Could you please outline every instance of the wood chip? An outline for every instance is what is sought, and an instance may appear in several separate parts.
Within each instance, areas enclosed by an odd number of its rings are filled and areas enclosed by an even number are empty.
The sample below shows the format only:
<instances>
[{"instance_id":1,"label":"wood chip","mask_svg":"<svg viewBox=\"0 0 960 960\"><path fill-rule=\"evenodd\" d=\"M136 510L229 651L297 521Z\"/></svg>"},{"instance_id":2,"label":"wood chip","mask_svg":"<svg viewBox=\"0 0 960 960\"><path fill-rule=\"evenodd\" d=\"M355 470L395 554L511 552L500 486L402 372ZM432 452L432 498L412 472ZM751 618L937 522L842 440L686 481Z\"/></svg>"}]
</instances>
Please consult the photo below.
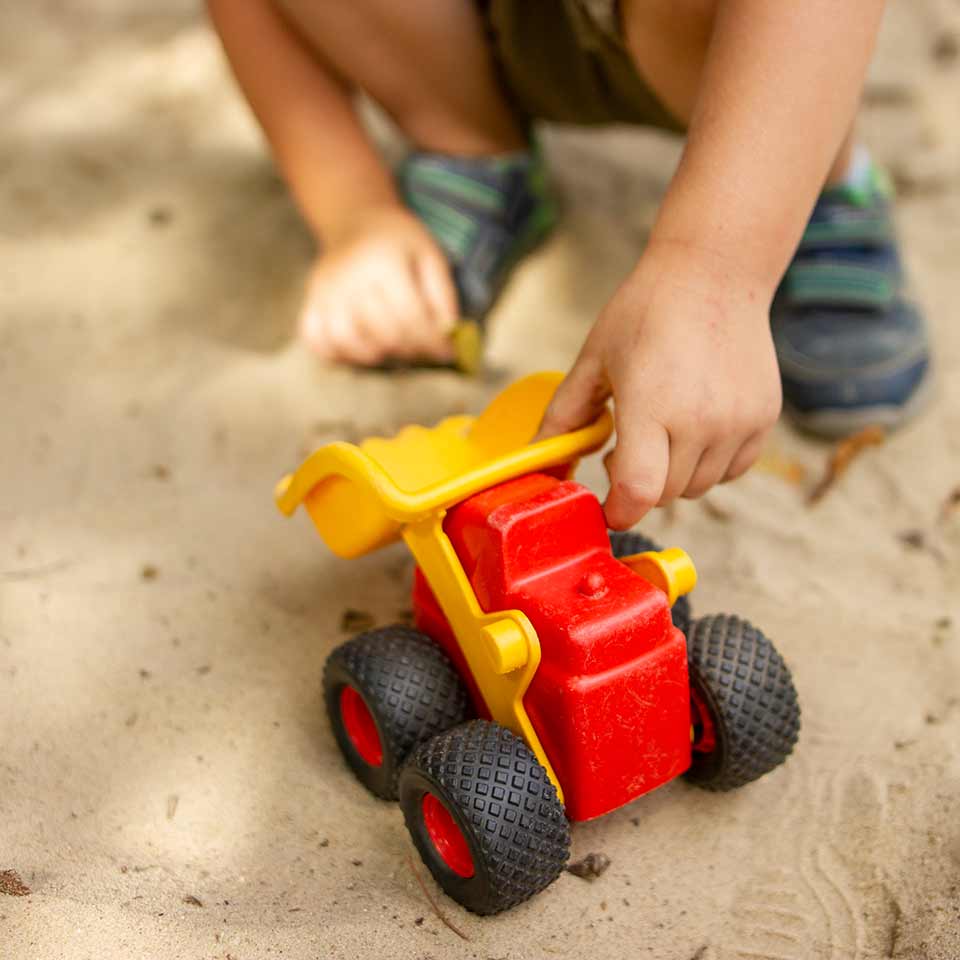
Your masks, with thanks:
<instances>
[{"instance_id":1,"label":"wood chip","mask_svg":"<svg viewBox=\"0 0 960 960\"><path fill-rule=\"evenodd\" d=\"M775 476L794 486L800 486L806 478L807 469L805 465L797 460L786 456L774 450L770 450L762 453L752 469Z\"/></svg>"},{"instance_id":2,"label":"wood chip","mask_svg":"<svg viewBox=\"0 0 960 960\"><path fill-rule=\"evenodd\" d=\"M943 31L937 35L931 47L931 55L934 61L940 64L947 65L954 63L960 55L960 34L949 31Z\"/></svg>"},{"instance_id":3,"label":"wood chip","mask_svg":"<svg viewBox=\"0 0 960 960\"><path fill-rule=\"evenodd\" d=\"M945 497L941 505L940 512L940 521L945 522L951 518L954 514L960 512L960 485L958 485Z\"/></svg>"},{"instance_id":4,"label":"wood chip","mask_svg":"<svg viewBox=\"0 0 960 960\"><path fill-rule=\"evenodd\" d=\"M179 800L178 795L172 794L167 797L166 808L166 817L169 821L173 819L177 810Z\"/></svg>"},{"instance_id":5,"label":"wood chip","mask_svg":"<svg viewBox=\"0 0 960 960\"><path fill-rule=\"evenodd\" d=\"M882 427L874 424L840 441L831 453L822 477L808 495L807 504L811 506L819 502L830 490L858 456L869 447L881 445L885 439L885 433Z\"/></svg>"},{"instance_id":6,"label":"wood chip","mask_svg":"<svg viewBox=\"0 0 960 960\"><path fill-rule=\"evenodd\" d=\"M13 870L8 869L6 870L0 870L0 894L11 896L26 896L31 894L31 890L23 881L19 874Z\"/></svg>"},{"instance_id":7,"label":"wood chip","mask_svg":"<svg viewBox=\"0 0 960 960\"><path fill-rule=\"evenodd\" d=\"M183 897L183 902L186 904L201 908L204 906L203 902L198 898L192 894L188 894Z\"/></svg>"},{"instance_id":8,"label":"wood chip","mask_svg":"<svg viewBox=\"0 0 960 960\"><path fill-rule=\"evenodd\" d=\"M905 546L911 549L928 553L940 563L946 563L947 558L943 552L936 544L932 543L927 533L921 529L908 529L897 534L898 540Z\"/></svg>"},{"instance_id":9,"label":"wood chip","mask_svg":"<svg viewBox=\"0 0 960 960\"><path fill-rule=\"evenodd\" d=\"M352 633L367 630L371 628L375 625L375 618L369 612L347 607L342 613L340 623L340 631L343 633Z\"/></svg>"},{"instance_id":10,"label":"wood chip","mask_svg":"<svg viewBox=\"0 0 960 960\"><path fill-rule=\"evenodd\" d=\"M611 861L609 857L602 853L589 853L583 858L567 865L566 871L584 880L592 881L598 878L609 868Z\"/></svg>"},{"instance_id":11,"label":"wood chip","mask_svg":"<svg viewBox=\"0 0 960 960\"><path fill-rule=\"evenodd\" d=\"M927 548L926 534L921 529L913 529L900 532L897 536L901 543L912 549L921 550Z\"/></svg>"}]
</instances>

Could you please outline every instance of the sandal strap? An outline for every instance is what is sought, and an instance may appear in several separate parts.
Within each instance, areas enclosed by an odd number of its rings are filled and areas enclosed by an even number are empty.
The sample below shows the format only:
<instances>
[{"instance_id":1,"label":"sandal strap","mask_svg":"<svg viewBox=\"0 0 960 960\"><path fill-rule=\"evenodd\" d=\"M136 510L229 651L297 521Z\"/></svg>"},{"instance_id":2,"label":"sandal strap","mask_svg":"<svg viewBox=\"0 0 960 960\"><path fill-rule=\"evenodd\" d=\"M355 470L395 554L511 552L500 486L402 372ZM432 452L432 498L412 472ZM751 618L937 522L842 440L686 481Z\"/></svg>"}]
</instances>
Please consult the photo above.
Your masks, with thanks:
<instances>
[{"instance_id":1,"label":"sandal strap","mask_svg":"<svg viewBox=\"0 0 960 960\"><path fill-rule=\"evenodd\" d=\"M903 284L903 273L897 249L891 204L892 189L887 178L874 167L867 183L861 187L842 185L826 189L819 197L793 260L782 281L777 296L779 305L800 309L821 306L827 308L863 310L888 310L899 294Z\"/></svg>"},{"instance_id":2,"label":"sandal strap","mask_svg":"<svg viewBox=\"0 0 960 960\"><path fill-rule=\"evenodd\" d=\"M398 169L397 180L404 202L428 228L449 260L463 313L466 317L481 318L490 310L514 262L547 234L556 221L556 208L548 192L541 157L536 149L499 158L457 158L440 154L417 152L410 154Z\"/></svg>"},{"instance_id":3,"label":"sandal strap","mask_svg":"<svg viewBox=\"0 0 960 960\"><path fill-rule=\"evenodd\" d=\"M795 307L806 307L818 305L860 309L888 309L901 291L903 280L902 268L894 246L872 249L823 251L815 254L798 256L789 267L782 282L778 296L784 301Z\"/></svg>"},{"instance_id":4,"label":"sandal strap","mask_svg":"<svg viewBox=\"0 0 960 960\"><path fill-rule=\"evenodd\" d=\"M889 179L875 166L865 187L842 185L824 189L815 205L800 243L799 252L803 253L826 249L856 245L865 246L885 246L895 242L895 233L891 205L893 191Z\"/></svg>"}]
</instances>

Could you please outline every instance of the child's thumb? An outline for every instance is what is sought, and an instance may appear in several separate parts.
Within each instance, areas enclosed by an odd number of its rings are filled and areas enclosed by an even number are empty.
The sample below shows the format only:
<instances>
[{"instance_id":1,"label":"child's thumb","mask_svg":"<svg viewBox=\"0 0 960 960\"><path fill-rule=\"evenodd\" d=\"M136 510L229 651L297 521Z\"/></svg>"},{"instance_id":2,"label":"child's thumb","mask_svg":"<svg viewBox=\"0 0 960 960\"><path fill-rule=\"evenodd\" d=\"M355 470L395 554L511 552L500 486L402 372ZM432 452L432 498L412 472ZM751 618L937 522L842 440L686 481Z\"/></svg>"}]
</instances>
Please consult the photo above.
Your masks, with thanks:
<instances>
[{"instance_id":1,"label":"child's thumb","mask_svg":"<svg viewBox=\"0 0 960 960\"><path fill-rule=\"evenodd\" d=\"M581 354L571 370L559 386L543 417L535 441L579 429L593 422L602 412L611 392L601 364L597 358Z\"/></svg>"}]
</instances>

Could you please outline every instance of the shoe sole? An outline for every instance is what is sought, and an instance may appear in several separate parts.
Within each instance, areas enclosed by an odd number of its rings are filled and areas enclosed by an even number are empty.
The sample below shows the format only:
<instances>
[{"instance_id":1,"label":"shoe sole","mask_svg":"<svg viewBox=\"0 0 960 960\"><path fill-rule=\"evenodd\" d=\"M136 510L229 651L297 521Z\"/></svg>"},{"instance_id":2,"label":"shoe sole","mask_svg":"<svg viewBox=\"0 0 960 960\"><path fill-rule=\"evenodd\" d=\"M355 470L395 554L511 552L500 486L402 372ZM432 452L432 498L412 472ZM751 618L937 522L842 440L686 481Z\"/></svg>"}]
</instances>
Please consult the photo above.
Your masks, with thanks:
<instances>
[{"instance_id":1,"label":"shoe sole","mask_svg":"<svg viewBox=\"0 0 960 960\"><path fill-rule=\"evenodd\" d=\"M785 411L793 423L804 432L824 438L839 439L850 435L871 426L878 425L889 431L895 430L922 412L934 395L934 378L931 371L905 404L897 405L878 405L855 409L827 408L805 413L785 403Z\"/></svg>"}]
</instances>

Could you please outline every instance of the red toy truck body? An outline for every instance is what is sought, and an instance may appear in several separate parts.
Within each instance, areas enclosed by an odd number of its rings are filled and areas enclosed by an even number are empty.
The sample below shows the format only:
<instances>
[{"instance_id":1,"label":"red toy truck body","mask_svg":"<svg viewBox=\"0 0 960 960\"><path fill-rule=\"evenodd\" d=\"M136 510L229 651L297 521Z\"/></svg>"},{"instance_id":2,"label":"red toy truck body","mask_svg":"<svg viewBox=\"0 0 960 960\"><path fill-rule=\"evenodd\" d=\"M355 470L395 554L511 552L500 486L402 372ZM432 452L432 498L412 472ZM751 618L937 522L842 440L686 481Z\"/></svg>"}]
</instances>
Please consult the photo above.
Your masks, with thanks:
<instances>
[{"instance_id":1,"label":"red toy truck body","mask_svg":"<svg viewBox=\"0 0 960 960\"><path fill-rule=\"evenodd\" d=\"M490 488L451 509L443 524L484 610L523 609L539 635L543 659L523 701L563 788L567 817L578 822L609 812L686 771L691 762L691 712L685 636L673 626L665 594L612 556L602 510L595 496L581 485L543 474L533 474ZM468 683L478 714L489 715L451 631L424 577L417 571L413 594L416 625L440 644Z\"/></svg>"}]
</instances>

